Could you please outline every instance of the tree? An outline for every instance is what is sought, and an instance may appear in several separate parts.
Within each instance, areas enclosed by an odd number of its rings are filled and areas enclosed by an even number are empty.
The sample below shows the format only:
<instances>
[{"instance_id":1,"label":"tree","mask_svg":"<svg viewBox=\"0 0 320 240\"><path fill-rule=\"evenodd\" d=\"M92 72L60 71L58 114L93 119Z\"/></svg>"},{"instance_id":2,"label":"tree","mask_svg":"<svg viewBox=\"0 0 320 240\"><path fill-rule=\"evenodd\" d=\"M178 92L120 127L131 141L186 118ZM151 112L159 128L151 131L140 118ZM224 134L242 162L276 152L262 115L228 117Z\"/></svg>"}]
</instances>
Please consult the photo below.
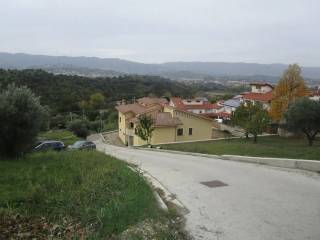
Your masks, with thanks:
<instances>
[{"instance_id":1,"label":"tree","mask_svg":"<svg viewBox=\"0 0 320 240\"><path fill-rule=\"evenodd\" d=\"M105 100L105 96L104 98L103 94L99 93L95 93L90 96L90 106L95 109L98 110L96 109L100 109L104 106Z\"/></svg>"},{"instance_id":2,"label":"tree","mask_svg":"<svg viewBox=\"0 0 320 240\"><path fill-rule=\"evenodd\" d=\"M68 129L74 133L77 136L85 139L89 134L89 122L86 120L76 120L74 121L68 125Z\"/></svg>"},{"instance_id":3,"label":"tree","mask_svg":"<svg viewBox=\"0 0 320 240\"><path fill-rule=\"evenodd\" d=\"M236 110L233 117L232 118L233 123L241 127L245 130L246 135L248 138L248 134L252 134L253 135L254 143L256 143L258 134L262 134L265 129L270 121L270 118L268 113L263 107L260 103L258 103L252 104L251 102L247 102L249 103L243 104L238 108Z\"/></svg>"},{"instance_id":4,"label":"tree","mask_svg":"<svg viewBox=\"0 0 320 240\"><path fill-rule=\"evenodd\" d=\"M254 143L257 143L257 138L258 134L262 134L268 125L270 121L270 117L269 116L268 111L263 108L262 104L257 103L253 105L253 103L249 108L249 119L247 129L248 133L250 133L253 135L254 139Z\"/></svg>"},{"instance_id":5,"label":"tree","mask_svg":"<svg viewBox=\"0 0 320 240\"><path fill-rule=\"evenodd\" d=\"M139 116L139 122L137 128L137 133L140 138L145 141L147 141L148 146L149 145L151 141L152 135L153 130L154 132L154 126L153 128L154 121L151 116L149 116L145 114Z\"/></svg>"},{"instance_id":6,"label":"tree","mask_svg":"<svg viewBox=\"0 0 320 240\"><path fill-rule=\"evenodd\" d=\"M285 114L285 124L288 130L296 132L301 130L305 134L308 140L309 146L312 146L314 140L316 136L320 131L320 101L314 101L305 97L298 99L289 106L288 110Z\"/></svg>"},{"instance_id":7,"label":"tree","mask_svg":"<svg viewBox=\"0 0 320 240\"><path fill-rule=\"evenodd\" d=\"M284 73L278 84L275 88L274 93L274 98L271 104L270 114L273 120L279 123L283 117L283 114L287 111L289 104L299 97L308 96L308 91L305 85L303 77L301 75L301 68L296 64L292 64L294 65L289 65L288 69Z\"/></svg>"},{"instance_id":8,"label":"tree","mask_svg":"<svg viewBox=\"0 0 320 240\"><path fill-rule=\"evenodd\" d=\"M7 89L0 91L0 155L11 157L16 157L20 155L32 146L47 116L46 110L40 103L39 98L34 95L31 90L26 87L17 87L14 85L9 85Z\"/></svg>"},{"instance_id":9,"label":"tree","mask_svg":"<svg viewBox=\"0 0 320 240\"><path fill-rule=\"evenodd\" d=\"M245 135L247 139L249 136L247 122L248 124L249 114L249 109L246 105L242 103L236 110L232 116L231 120L233 124L234 124L244 129L245 131Z\"/></svg>"}]
</instances>

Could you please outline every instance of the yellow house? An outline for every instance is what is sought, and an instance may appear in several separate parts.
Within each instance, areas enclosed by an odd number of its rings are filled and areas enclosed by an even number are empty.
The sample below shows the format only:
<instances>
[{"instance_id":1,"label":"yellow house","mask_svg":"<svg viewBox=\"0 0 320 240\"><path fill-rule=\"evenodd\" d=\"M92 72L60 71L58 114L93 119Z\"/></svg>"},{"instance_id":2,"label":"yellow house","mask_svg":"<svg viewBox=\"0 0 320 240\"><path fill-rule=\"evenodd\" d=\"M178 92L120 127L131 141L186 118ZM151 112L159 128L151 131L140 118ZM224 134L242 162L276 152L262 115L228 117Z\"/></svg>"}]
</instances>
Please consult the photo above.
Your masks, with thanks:
<instances>
[{"instance_id":1,"label":"yellow house","mask_svg":"<svg viewBox=\"0 0 320 240\"><path fill-rule=\"evenodd\" d=\"M118 114L119 137L124 144L131 146L138 146L147 144L136 134L136 128L139 123L138 119L140 115L145 114L152 116L154 123L154 130L152 134L151 143L153 145L166 143L177 142L201 140L207 140L212 138L212 120L203 116L177 109L169 106L167 100L160 98L142 98L137 100L137 103L121 105L117 106Z\"/></svg>"}]
</instances>

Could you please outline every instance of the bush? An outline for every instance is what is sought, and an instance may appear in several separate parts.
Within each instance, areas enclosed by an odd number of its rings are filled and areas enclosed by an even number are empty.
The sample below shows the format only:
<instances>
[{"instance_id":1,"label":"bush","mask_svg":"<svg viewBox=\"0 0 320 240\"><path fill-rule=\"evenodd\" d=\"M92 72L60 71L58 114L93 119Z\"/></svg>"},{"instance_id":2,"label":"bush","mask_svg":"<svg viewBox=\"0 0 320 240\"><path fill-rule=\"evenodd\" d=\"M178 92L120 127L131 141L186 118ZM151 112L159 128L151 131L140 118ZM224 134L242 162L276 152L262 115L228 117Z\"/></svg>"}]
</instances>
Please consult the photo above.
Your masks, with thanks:
<instances>
[{"instance_id":1,"label":"bush","mask_svg":"<svg viewBox=\"0 0 320 240\"><path fill-rule=\"evenodd\" d=\"M100 132L102 131L104 126L104 122L102 120L99 120L95 121L89 122L89 129L96 132Z\"/></svg>"},{"instance_id":2,"label":"bush","mask_svg":"<svg viewBox=\"0 0 320 240\"><path fill-rule=\"evenodd\" d=\"M26 151L34 142L47 116L46 110L40 103L39 98L34 95L31 90L26 87L17 87L14 85L9 85L7 89L0 92L0 155L11 157L16 157Z\"/></svg>"},{"instance_id":3,"label":"bush","mask_svg":"<svg viewBox=\"0 0 320 240\"><path fill-rule=\"evenodd\" d=\"M89 122L86 120L76 120L70 123L69 124L68 129L74 133L77 136L81 138L86 138L89 134Z\"/></svg>"},{"instance_id":4,"label":"bush","mask_svg":"<svg viewBox=\"0 0 320 240\"><path fill-rule=\"evenodd\" d=\"M67 122L67 121L66 117L63 116L59 114L57 115L56 115L52 117L51 116L50 123L50 129L62 129L66 128Z\"/></svg>"}]
</instances>

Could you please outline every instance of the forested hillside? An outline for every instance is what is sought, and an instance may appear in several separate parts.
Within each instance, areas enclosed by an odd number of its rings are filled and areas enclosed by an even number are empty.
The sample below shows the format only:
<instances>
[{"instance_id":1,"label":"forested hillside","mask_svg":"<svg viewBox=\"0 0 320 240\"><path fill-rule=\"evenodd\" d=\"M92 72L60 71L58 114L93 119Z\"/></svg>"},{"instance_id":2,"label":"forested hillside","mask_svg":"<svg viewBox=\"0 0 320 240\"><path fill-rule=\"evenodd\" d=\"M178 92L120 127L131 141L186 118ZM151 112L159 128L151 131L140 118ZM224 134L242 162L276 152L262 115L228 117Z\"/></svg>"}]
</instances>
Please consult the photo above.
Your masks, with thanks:
<instances>
[{"instance_id":1,"label":"forested hillside","mask_svg":"<svg viewBox=\"0 0 320 240\"><path fill-rule=\"evenodd\" d=\"M93 93L102 93L106 100L106 104L110 107L114 104L116 100L137 98L149 95L162 96L182 96L187 97L192 95L195 90L190 86L177 82L155 76L139 76L135 75L106 78L89 78L77 76L56 75L40 70L0 70L0 87L5 87L12 82L18 86L23 85L27 86L41 98L41 104L50 106L52 114L80 110L79 102L88 100Z\"/></svg>"}]
</instances>

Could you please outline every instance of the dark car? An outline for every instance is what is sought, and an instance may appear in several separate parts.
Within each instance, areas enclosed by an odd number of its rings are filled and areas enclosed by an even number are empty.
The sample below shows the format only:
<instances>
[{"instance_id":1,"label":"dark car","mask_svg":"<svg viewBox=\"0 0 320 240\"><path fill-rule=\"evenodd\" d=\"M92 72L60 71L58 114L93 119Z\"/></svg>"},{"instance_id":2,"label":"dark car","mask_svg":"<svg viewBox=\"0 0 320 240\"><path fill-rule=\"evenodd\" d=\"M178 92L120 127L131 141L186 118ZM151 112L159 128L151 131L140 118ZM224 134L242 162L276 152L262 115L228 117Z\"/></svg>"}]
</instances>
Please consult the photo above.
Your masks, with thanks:
<instances>
[{"instance_id":1,"label":"dark car","mask_svg":"<svg viewBox=\"0 0 320 240\"><path fill-rule=\"evenodd\" d=\"M96 145L92 142L91 141L81 140L82 141L78 141L74 143L75 144L69 146L69 149L73 149L84 150L96 149Z\"/></svg>"},{"instance_id":2,"label":"dark car","mask_svg":"<svg viewBox=\"0 0 320 240\"><path fill-rule=\"evenodd\" d=\"M46 151L51 150L60 151L64 149L65 149L65 147L64 143L60 141L51 140L47 140L45 141L41 141L36 144L33 148L32 151L36 151L34 152L41 151Z\"/></svg>"}]
</instances>

